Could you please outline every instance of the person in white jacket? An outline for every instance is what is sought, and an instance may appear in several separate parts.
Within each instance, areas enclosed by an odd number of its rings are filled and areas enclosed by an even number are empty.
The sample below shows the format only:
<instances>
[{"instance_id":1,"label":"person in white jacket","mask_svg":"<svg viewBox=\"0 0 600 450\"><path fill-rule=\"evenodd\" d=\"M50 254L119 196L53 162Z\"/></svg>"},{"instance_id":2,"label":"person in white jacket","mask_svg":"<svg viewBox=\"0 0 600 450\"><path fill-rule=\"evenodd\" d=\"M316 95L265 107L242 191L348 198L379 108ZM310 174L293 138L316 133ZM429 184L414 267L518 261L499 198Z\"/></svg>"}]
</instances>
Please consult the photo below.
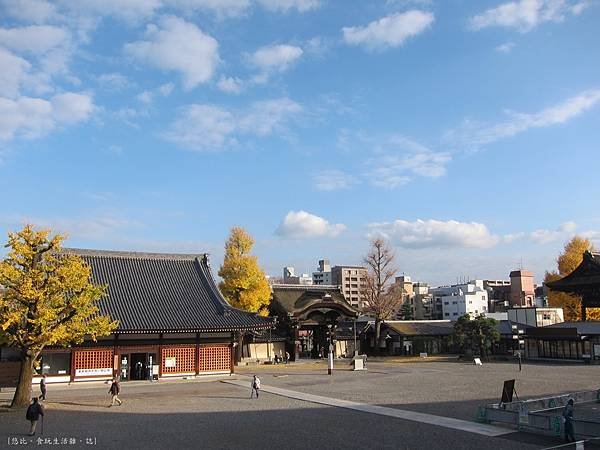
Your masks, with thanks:
<instances>
[{"instance_id":1,"label":"person in white jacket","mask_svg":"<svg viewBox=\"0 0 600 450\"><path fill-rule=\"evenodd\" d=\"M260 384L260 380L258 376L256 375L254 375L251 384L251 399L253 396L254 392L256 392L256 398L260 397L259 396Z\"/></svg>"}]
</instances>

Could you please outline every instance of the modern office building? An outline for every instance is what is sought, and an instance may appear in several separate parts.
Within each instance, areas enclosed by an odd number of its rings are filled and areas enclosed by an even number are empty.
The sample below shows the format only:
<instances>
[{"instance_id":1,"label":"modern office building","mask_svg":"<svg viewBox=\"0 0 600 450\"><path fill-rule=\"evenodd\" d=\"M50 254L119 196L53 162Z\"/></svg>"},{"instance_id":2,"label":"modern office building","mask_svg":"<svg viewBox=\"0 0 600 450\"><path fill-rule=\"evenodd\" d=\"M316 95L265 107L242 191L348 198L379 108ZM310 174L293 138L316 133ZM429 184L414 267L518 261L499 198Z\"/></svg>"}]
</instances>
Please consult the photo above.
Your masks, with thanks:
<instances>
[{"instance_id":1,"label":"modern office building","mask_svg":"<svg viewBox=\"0 0 600 450\"><path fill-rule=\"evenodd\" d=\"M318 265L317 271L312 273L312 280L314 285L332 285L332 276L331 267L330 263L328 259L322 259L324 260L319 260Z\"/></svg>"},{"instance_id":2,"label":"modern office building","mask_svg":"<svg viewBox=\"0 0 600 450\"><path fill-rule=\"evenodd\" d=\"M476 280L466 283L429 289L429 293L432 295L435 307L436 317L440 312L443 319L455 321L461 316L468 313L473 317L488 312L488 302L487 291L485 290L483 280Z\"/></svg>"}]
</instances>

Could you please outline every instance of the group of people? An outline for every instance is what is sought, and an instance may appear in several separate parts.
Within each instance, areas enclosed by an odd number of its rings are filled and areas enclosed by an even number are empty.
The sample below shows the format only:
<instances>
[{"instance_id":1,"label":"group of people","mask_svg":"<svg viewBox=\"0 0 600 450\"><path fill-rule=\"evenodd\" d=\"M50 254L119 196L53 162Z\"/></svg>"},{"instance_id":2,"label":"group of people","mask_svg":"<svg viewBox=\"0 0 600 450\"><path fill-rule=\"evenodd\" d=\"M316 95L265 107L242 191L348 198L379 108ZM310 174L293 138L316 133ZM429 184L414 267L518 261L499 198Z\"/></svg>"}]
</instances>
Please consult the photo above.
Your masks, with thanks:
<instances>
[{"instance_id":1,"label":"group of people","mask_svg":"<svg viewBox=\"0 0 600 450\"><path fill-rule=\"evenodd\" d=\"M42 434L43 432L43 418L45 413L45 409L39 401L45 401L47 393L46 376L44 373L40 381L40 397L33 397L31 403L28 407L26 413L26 418L30 423L30 428L29 435L31 436L35 435L38 421L42 420ZM122 401L118 396L120 393L120 383L116 377L112 380L109 392L111 395L111 403L107 406L112 407L116 402L119 406L122 405Z\"/></svg>"},{"instance_id":2,"label":"group of people","mask_svg":"<svg viewBox=\"0 0 600 450\"><path fill-rule=\"evenodd\" d=\"M286 350L284 358L278 355L275 355L274 358L274 363L277 364L282 363L287 364L290 360L290 354Z\"/></svg>"}]
</instances>

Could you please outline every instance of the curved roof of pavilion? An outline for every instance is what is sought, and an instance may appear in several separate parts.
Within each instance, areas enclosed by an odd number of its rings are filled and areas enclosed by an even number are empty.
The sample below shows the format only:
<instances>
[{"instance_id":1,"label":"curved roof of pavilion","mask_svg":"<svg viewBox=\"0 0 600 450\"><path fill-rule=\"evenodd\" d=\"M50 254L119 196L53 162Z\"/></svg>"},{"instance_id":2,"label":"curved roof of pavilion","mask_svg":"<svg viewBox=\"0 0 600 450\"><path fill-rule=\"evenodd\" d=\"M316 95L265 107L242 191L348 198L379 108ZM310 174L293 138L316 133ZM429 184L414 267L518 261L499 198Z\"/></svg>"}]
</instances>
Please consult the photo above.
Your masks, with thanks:
<instances>
[{"instance_id":1,"label":"curved roof of pavilion","mask_svg":"<svg viewBox=\"0 0 600 450\"><path fill-rule=\"evenodd\" d=\"M587 251L583 254L583 259L579 266L571 273L560 279L546 284L551 290L579 294L592 293L600 293L600 253L594 253Z\"/></svg>"},{"instance_id":2,"label":"curved roof of pavilion","mask_svg":"<svg viewBox=\"0 0 600 450\"><path fill-rule=\"evenodd\" d=\"M108 285L107 295L99 301L100 312L120 322L115 333L176 332L215 332L270 328L273 324L273 320L237 309L228 304L218 289L210 271L207 254L196 255L190 254L168 254L107 251L80 249L63 249L62 253L78 255L92 267L92 281L97 284Z\"/></svg>"},{"instance_id":3,"label":"curved roof of pavilion","mask_svg":"<svg viewBox=\"0 0 600 450\"><path fill-rule=\"evenodd\" d=\"M327 311L336 311L342 317L354 318L358 316L358 313L346 300L338 286L318 285L272 285L273 294L271 303L272 309L286 314L292 318L301 320L307 318L316 311L322 311L325 315Z\"/></svg>"}]
</instances>

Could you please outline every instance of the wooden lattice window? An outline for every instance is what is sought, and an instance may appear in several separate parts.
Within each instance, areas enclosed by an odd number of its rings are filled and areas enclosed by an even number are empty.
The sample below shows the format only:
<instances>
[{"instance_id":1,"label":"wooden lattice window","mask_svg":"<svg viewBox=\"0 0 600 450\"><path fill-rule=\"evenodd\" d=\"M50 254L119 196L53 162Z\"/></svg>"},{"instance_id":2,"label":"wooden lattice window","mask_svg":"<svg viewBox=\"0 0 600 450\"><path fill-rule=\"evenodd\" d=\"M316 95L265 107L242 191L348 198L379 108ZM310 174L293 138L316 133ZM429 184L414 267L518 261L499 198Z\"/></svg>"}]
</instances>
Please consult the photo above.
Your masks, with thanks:
<instances>
[{"instance_id":1,"label":"wooden lattice window","mask_svg":"<svg viewBox=\"0 0 600 450\"><path fill-rule=\"evenodd\" d=\"M113 366L113 349L93 349L95 350L74 351L74 361L75 375L78 376L111 375ZM111 369L110 374L107 370L101 373L91 369Z\"/></svg>"},{"instance_id":2,"label":"wooden lattice window","mask_svg":"<svg viewBox=\"0 0 600 450\"><path fill-rule=\"evenodd\" d=\"M195 350L194 346L181 346L177 347L167 347L162 349L162 356L161 361L163 374L174 373L195 373Z\"/></svg>"},{"instance_id":3,"label":"wooden lattice window","mask_svg":"<svg viewBox=\"0 0 600 450\"><path fill-rule=\"evenodd\" d=\"M205 347L200 347L199 352L199 372L216 371L229 371L231 367L231 354L229 346L209 346Z\"/></svg>"}]
</instances>

